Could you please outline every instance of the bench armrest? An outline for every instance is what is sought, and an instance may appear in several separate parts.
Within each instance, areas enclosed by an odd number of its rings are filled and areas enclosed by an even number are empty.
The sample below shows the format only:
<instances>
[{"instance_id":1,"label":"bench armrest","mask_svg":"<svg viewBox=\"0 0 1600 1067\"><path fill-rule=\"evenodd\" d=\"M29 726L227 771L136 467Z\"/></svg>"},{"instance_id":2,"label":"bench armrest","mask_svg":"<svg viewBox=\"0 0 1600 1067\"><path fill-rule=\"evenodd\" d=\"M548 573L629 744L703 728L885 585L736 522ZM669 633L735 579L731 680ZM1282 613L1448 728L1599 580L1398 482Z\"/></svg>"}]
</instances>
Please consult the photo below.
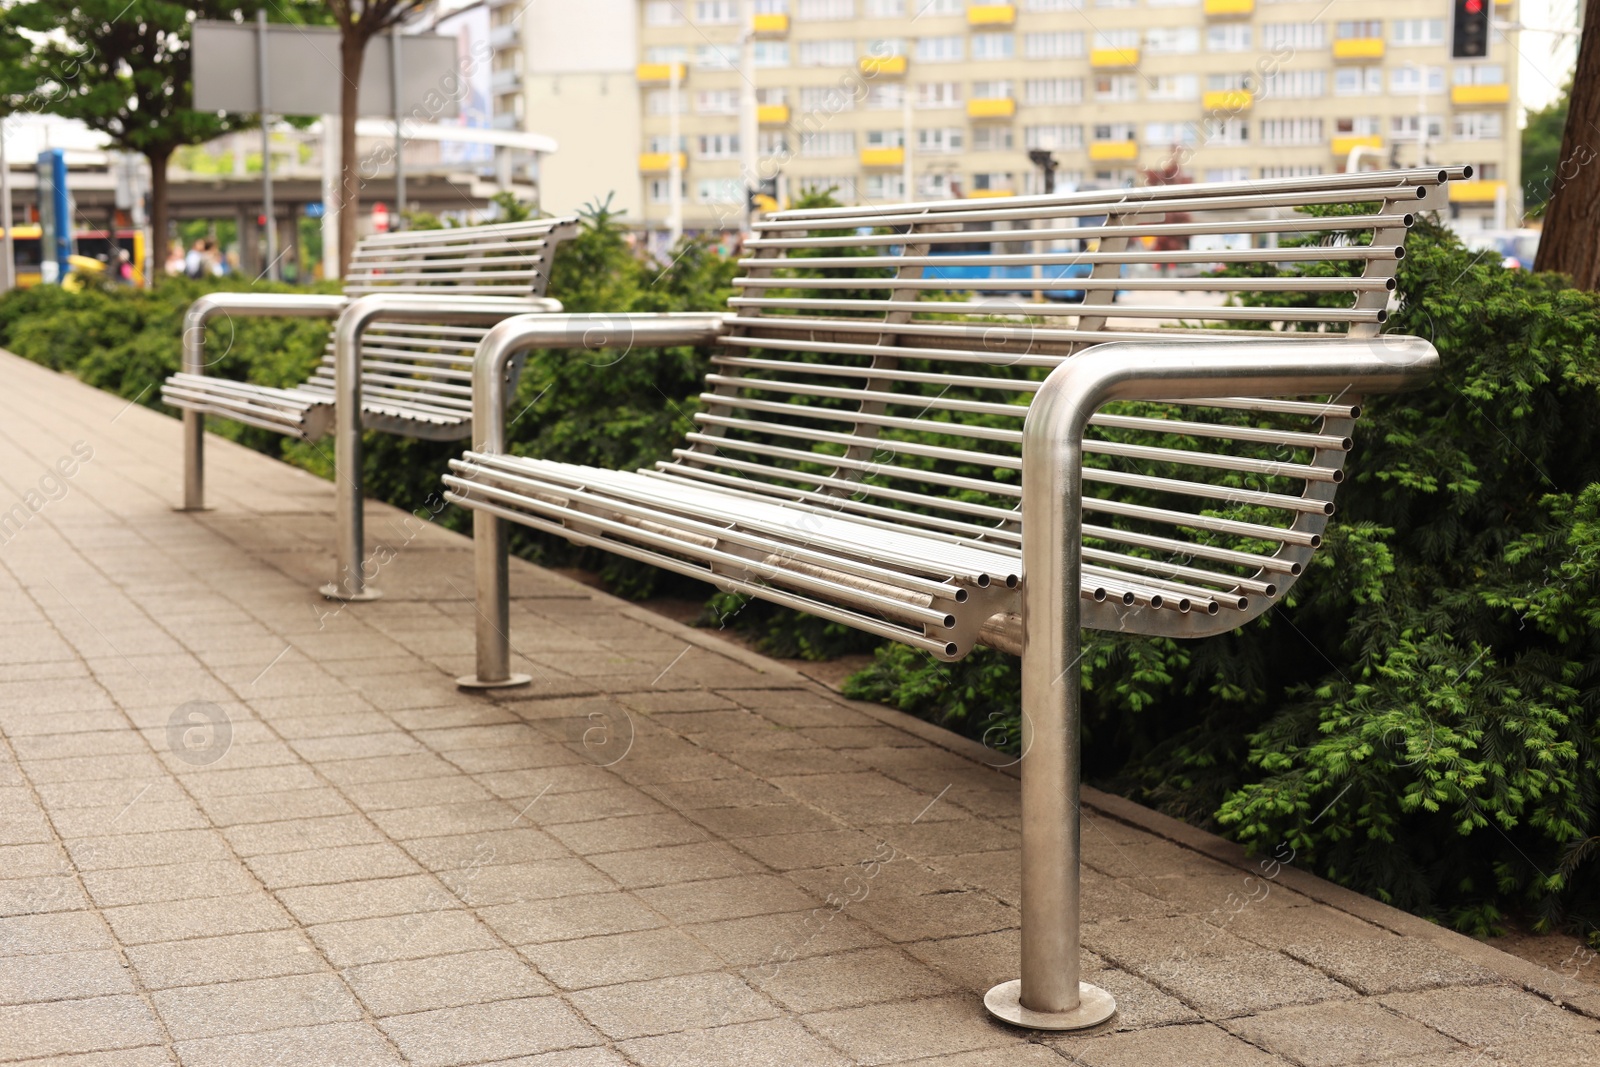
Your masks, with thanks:
<instances>
[{"instance_id":1,"label":"bench armrest","mask_svg":"<svg viewBox=\"0 0 1600 1067\"><path fill-rule=\"evenodd\" d=\"M350 301L345 296L329 294L218 292L202 296L191 304L185 313L182 338L182 371L192 374L205 374L204 342L207 323L217 315L248 317L299 317L332 319L340 315Z\"/></svg>"},{"instance_id":2,"label":"bench armrest","mask_svg":"<svg viewBox=\"0 0 1600 1067\"><path fill-rule=\"evenodd\" d=\"M585 314L525 315L503 321L492 329L479 346L473 369L473 436L477 452L503 452L505 448L505 423L507 372L512 358L532 348L557 348L593 350L709 344L727 330L725 313L658 313L654 314Z\"/></svg>"}]
</instances>

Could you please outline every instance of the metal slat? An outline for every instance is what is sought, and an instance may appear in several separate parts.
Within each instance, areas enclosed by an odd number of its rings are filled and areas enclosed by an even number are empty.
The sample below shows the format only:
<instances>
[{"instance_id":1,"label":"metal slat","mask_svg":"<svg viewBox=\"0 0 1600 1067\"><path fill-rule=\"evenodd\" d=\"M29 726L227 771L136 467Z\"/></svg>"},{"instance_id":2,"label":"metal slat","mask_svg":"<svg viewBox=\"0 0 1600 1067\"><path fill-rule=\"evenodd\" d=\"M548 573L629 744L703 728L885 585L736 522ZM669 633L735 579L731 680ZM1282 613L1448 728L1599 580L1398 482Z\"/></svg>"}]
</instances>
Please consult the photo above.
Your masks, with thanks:
<instances>
[{"instance_id":1,"label":"metal slat","mask_svg":"<svg viewBox=\"0 0 1600 1067\"><path fill-rule=\"evenodd\" d=\"M769 278L737 277L731 284L744 289L877 289L931 291L1087 291L1099 289L1162 292L1194 291L1217 292L1306 292L1311 293L1393 291L1396 279L1349 277L1317 278L1296 276L1286 278L1150 279L1128 278L1012 278L966 279L918 278ZM936 303L918 309L937 314Z\"/></svg>"},{"instance_id":2,"label":"metal slat","mask_svg":"<svg viewBox=\"0 0 1600 1067\"><path fill-rule=\"evenodd\" d=\"M1308 247L1237 250L1233 249L1105 252L1046 252L1036 253L915 256L796 257L742 258L736 262L741 267L812 269L819 268L846 268L855 269L909 266L935 267L946 266L1001 266L1194 263L1263 263L1401 259L1404 253L1403 246L1386 245L1319 246Z\"/></svg>"}]
</instances>

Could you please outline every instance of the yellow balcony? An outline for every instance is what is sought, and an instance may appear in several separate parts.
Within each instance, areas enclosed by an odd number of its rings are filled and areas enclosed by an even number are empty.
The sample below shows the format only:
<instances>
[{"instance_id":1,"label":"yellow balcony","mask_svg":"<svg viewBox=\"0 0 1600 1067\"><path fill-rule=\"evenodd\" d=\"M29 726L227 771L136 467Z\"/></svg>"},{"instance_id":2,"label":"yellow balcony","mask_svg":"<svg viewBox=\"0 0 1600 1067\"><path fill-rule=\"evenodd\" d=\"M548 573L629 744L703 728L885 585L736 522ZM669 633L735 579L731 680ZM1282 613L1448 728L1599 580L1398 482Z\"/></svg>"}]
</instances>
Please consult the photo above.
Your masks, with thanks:
<instances>
[{"instance_id":1,"label":"yellow balcony","mask_svg":"<svg viewBox=\"0 0 1600 1067\"><path fill-rule=\"evenodd\" d=\"M1364 136L1349 136L1335 137L1330 144L1333 155L1340 157L1346 157L1353 148L1360 147L1382 148L1382 138L1378 135L1368 135Z\"/></svg>"},{"instance_id":2,"label":"yellow balcony","mask_svg":"<svg viewBox=\"0 0 1600 1067\"><path fill-rule=\"evenodd\" d=\"M1096 142L1089 144L1088 151L1090 160L1097 162L1120 161L1131 161L1137 159L1138 147L1136 141L1118 141L1116 142Z\"/></svg>"},{"instance_id":3,"label":"yellow balcony","mask_svg":"<svg viewBox=\"0 0 1600 1067\"><path fill-rule=\"evenodd\" d=\"M869 76L892 76L905 75L907 68L907 57L902 55L884 56L862 56L858 67L862 73Z\"/></svg>"},{"instance_id":4,"label":"yellow balcony","mask_svg":"<svg viewBox=\"0 0 1600 1067\"><path fill-rule=\"evenodd\" d=\"M1381 59L1385 53L1385 44L1381 38L1350 38L1333 41L1333 57L1338 60Z\"/></svg>"},{"instance_id":5,"label":"yellow balcony","mask_svg":"<svg viewBox=\"0 0 1600 1067\"><path fill-rule=\"evenodd\" d=\"M789 18L787 14L755 14L753 21L753 32L759 36L782 36L787 34L789 30Z\"/></svg>"},{"instance_id":6,"label":"yellow balcony","mask_svg":"<svg viewBox=\"0 0 1600 1067\"><path fill-rule=\"evenodd\" d=\"M860 164L864 167L895 167L904 165L905 151L903 147L864 148L860 154Z\"/></svg>"},{"instance_id":7,"label":"yellow balcony","mask_svg":"<svg viewBox=\"0 0 1600 1067\"><path fill-rule=\"evenodd\" d=\"M789 120L789 106L785 104L767 104L758 106L757 112L758 122L763 125L785 125Z\"/></svg>"},{"instance_id":8,"label":"yellow balcony","mask_svg":"<svg viewBox=\"0 0 1600 1067\"><path fill-rule=\"evenodd\" d=\"M987 189L985 190L973 190L968 194L968 198L977 199L1011 197L1016 195L1014 190L1008 189Z\"/></svg>"},{"instance_id":9,"label":"yellow balcony","mask_svg":"<svg viewBox=\"0 0 1600 1067\"><path fill-rule=\"evenodd\" d=\"M1093 49L1090 54L1091 67L1095 69L1109 69L1135 67L1139 62L1139 49L1106 48L1108 49Z\"/></svg>"},{"instance_id":10,"label":"yellow balcony","mask_svg":"<svg viewBox=\"0 0 1600 1067\"><path fill-rule=\"evenodd\" d=\"M687 70L687 65L682 63L647 63L638 65L636 69L636 78L639 83L665 83L670 82L673 72L673 68L677 67L677 75L680 82L686 78Z\"/></svg>"},{"instance_id":11,"label":"yellow balcony","mask_svg":"<svg viewBox=\"0 0 1600 1067\"><path fill-rule=\"evenodd\" d=\"M1006 98L976 98L967 100L966 111L969 118L982 119L1005 118L1013 116L1016 110L1016 103L1014 99Z\"/></svg>"},{"instance_id":12,"label":"yellow balcony","mask_svg":"<svg viewBox=\"0 0 1600 1067\"><path fill-rule=\"evenodd\" d=\"M1012 4L984 4L967 7L967 21L970 26L1008 26L1014 24L1016 17L1016 6Z\"/></svg>"},{"instance_id":13,"label":"yellow balcony","mask_svg":"<svg viewBox=\"0 0 1600 1067\"><path fill-rule=\"evenodd\" d=\"M1253 13L1255 5L1254 0L1204 0L1204 13L1210 17L1228 17L1247 16Z\"/></svg>"},{"instance_id":14,"label":"yellow balcony","mask_svg":"<svg viewBox=\"0 0 1600 1067\"><path fill-rule=\"evenodd\" d=\"M1449 186L1449 198L1452 202L1476 204L1494 203L1505 188L1505 182L1494 180L1481 180L1477 181L1452 182Z\"/></svg>"},{"instance_id":15,"label":"yellow balcony","mask_svg":"<svg viewBox=\"0 0 1600 1067\"><path fill-rule=\"evenodd\" d=\"M1210 112L1237 112L1249 110L1253 103L1253 94L1246 90L1206 91L1201 98L1204 109Z\"/></svg>"},{"instance_id":16,"label":"yellow balcony","mask_svg":"<svg viewBox=\"0 0 1600 1067\"><path fill-rule=\"evenodd\" d=\"M1509 84L1480 84L1478 85L1456 85L1451 87L1451 99L1453 104L1462 105L1479 105L1504 104L1509 101Z\"/></svg>"},{"instance_id":17,"label":"yellow balcony","mask_svg":"<svg viewBox=\"0 0 1600 1067\"><path fill-rule=\"evenodd\" d=\"M643 173L654 173L671 171L673 153L661 152L643 153L639 156L639 170ZM686 169L687 159L685 152L676 153L678 166L680 171Z\"/></svg>"}]
</instances>

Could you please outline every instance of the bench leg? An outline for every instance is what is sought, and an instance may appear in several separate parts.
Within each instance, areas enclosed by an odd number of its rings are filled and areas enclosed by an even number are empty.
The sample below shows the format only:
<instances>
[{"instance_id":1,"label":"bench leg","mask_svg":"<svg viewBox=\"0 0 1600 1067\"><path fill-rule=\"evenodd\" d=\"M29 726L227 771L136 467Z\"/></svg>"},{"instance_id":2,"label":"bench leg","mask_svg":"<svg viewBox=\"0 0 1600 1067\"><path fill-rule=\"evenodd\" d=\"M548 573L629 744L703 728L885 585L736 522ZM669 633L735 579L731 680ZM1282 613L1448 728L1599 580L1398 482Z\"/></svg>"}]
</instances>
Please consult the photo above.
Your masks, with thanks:
<instances>
[{"instance_id":1,"label":"bench leg","mask_svg":"<svg viewBox=\"0 0 1600 1067\"><path fill-rule=\"evenodd\" d=\"M509 619L508 528L505 520L481 510L472 512L477 615L476 620L476 674L458 677L457 685L475 689L513 687L530 684L531 675L511 672L510 667Z\"/></svg>"},{"instance_id":2,"label":"bench leg","mask_svg":"<svg viewBox=\"0 0 1600 1067\"><path fill-rule=\"evenodd\" d=\"M1022 796L1021 979L994 986L984 998L990 1014L1013 1025L1045 1030L1074 1030L1101 1024L1116 1011L1112 995L1080 979L1080 851L1081 601L1081 427L1060 439L1025 441L1023 480L1022 695Z\"/></svg>"},{"instance_id":3,"label":"bench leg","mask_svg":"<svg viewBox=\"0 0 1600 1067\"><path fill-rule=\"evenodd\" d=\"M184 410L182 418L184 477L184 487L182 511L206 511L204 495L204 414L193 410Z\"/></svg>"}]
</instances>

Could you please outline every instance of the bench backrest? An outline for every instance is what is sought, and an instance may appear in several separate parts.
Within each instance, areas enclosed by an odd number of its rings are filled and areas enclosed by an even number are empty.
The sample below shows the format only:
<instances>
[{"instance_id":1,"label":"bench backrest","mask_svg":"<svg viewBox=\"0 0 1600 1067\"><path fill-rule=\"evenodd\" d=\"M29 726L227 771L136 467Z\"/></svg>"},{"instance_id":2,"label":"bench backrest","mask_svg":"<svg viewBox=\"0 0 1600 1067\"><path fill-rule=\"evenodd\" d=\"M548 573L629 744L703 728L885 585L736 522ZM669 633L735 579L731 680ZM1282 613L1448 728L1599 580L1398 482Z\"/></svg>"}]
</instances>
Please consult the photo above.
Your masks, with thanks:
<instances>
[{"instance_id":1,"label":"bench backrest","mask_svg":"<svg viewBox=\"0 0 1600 1067\"><path fill-rule=\"evenodd\" d=\"M569 216L441 230L412 230L368 236L357 243L345 281L345 292L352 297L376 293L425 293L456 296L539 297L545 295L557 245L578 233L578 219ZM488 327L374 322L362 341L363 395L369 409L368 424L407 435L449 439L463 437L471 409L471 363L477 344ZM334 378L332 337L310 386L332 391Z\"/></svg>"},{"instance_id":2,"label":"bench backrest","mask_svg":"<svg viewBox=\"0 0 1600 1067\"><path fill-rule=\"evenodd\" d=\"M732 300L732 328L714 364L689 443L659 468L666 474L806 501L952 539L1015 549L1020 545L1021 430L1029 401L1050 369L1088 345L1123 339L1259 337L1262 329L1292 332L1314 344L1376 334L1385 320L1406 230L1417 212L1443 206L1445 181L1471 174L1460 168L1324 176L1268 182L1164 186L1094 193L779 212L758 221ZM1094 417L1086 447L1085 573L1096 577L1098 598L1155 609L1127 613L1129 630L1197 635L1240 624L1239 610L1264 611L1298 576L1321 540L1359 409L1359 397L1270 400L1216 398L1198 405L1116 404ZM1215 265L1246 268L1247 278L1187 273ZM1034 292L1083 294L1077 302L1035 302ZM1241 306L1230 296L1262 293L1274 307ZM1324 236L1301 247L1276 247L1278 237Z\"/></svg>"}]
</instances>

